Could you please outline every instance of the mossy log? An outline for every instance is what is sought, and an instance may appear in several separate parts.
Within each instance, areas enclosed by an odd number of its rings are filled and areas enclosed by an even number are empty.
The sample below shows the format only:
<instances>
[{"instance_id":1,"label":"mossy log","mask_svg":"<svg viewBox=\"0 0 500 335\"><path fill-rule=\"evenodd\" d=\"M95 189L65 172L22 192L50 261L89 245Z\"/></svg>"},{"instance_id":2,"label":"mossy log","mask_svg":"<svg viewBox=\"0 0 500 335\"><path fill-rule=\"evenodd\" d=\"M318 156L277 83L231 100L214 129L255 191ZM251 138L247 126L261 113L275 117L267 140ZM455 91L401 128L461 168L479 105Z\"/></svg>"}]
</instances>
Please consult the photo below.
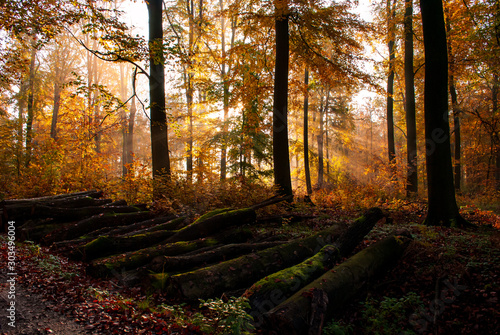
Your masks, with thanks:
<instances>
[{"instance_id":1,"label":"mossy log","mask_svg":"<svg viewBox=\"0 0 500 335\"><path fill-rule=\"evenodd\" d=\"M175 234L166 240L167 243L171 243L179 241L187 241L205 237L227 229L236 226L241 226L252 223L256 220L256 213L254 209L248 208L232 210L219 210L205 214L191 224L181 229Z\"/></svg>"},{"instance_id":2,"label":"mossy log","mask_svg":"<svg viewBox=\"0 0 500 335\"><path fill-rule=\"evenodd\" d=\"M126 237L142 234L143 235L149 232L162 230L166 230L178 228L184 225L186 221L186 217L177 218L172 215L170 216L164 216L138 222L127 226L111 227L106 227L98 229L78 238L74 239L55 242L50 246L51 250L59 253L67 257L75 259L86 259L84 255L91 256L87 260L103 257L121 252L135 250L152 246L152 241L144 242L148 240L147 236L137 237L135 241L143 245L135 245L132 239ZM116 246L108 249L109 245L105 245L101 243L96 243L91 247L92 251L85 252L85 245L101 237L100 241L107 241L115 239L116 236L121 237L115 240L117 245L123 244L124 248L119 252ZM104 249L101 255L95 252L95 248L101 245ZM164 236L171 236L174 232L170 232ZM159 242L163 241L158 236ZM128 247L125 245L133 245Z\"/></svg>"},{"instance_id":3,"label":"mossy log","mask_svg":"<svg viewBox=\"0 0 500 335\"><path fill-rule=\"evenodd\" d=\"M243 295L249 299L250 304L255 311L259 311L266 310L261 306L267 306L269 309L269 302L275 300L278 294L283 301L324 273L343 257L348 256L370 231L377 222L385 216L379 208L372 208L365 212L364 215L354 221L342 235L331 245L324 246L318 253L299 264L274 273L260 280L249 288Z\"/></svg>"},{"instance_id":4,"label":"mossy log","mask_svg":"<svg viewBox=\"0 0 500 335\"><path fill-rule=\"evenodd\" d=\"M73 252L69 255L71 259L89 261L98 258L100 258L115 254L127 252L142 249L153 246L163 241L167 238L175 234L175 231L170 231L161 230L145 233L140 233L128 236L101 236L73 250Z\"/></svg>"},{"instance_id":5,"label":"mossy log","mask_svg":"<svg viewBox=\"0 0 500 335\"><path fill-rule=\"evenodd\" d=\"M283 241L275 242L247 243L229 244L218 247L212 248L209 250L196 253L191 253L190 255L172 256L163 256L157 257L149 264L145 268L152 272L177 272L203 266L209 264L229 260L248 253L273 247L287 243Z\"/></svg>"},{"instance_id":6,"label":"mossy log","mask_svg":"<svg viewBox=\"0 0 500 335\"><path fill-rule=\"evenodd\" d=\"M149 212L138 212L134 213L106 213L93 216L52 232L43 238L42 243L49 244L59 241L70 240L74 239L101 228L108 227L114 227L131 224L149 219L153 217L153 214Z\"/></svg>"},{"instance_id":7,"label":"mossy log","mask_svg":"<svg viewBox=\"0 0 500 335\"><path fill-rule=\"evenodd\" d=\"M182 241L171 243L167 243L130 252L111 256L92 261L87 268L87 273L95 277L108 277L112 275L137 268L146 265L156 257L164 255L174 256L184 254L198 249L230 242L235 243L242 243L248 241L252 236L251 231L247 228L238 228L223 232L213 236L189 241Z\"/></svg>"},{"instance_id":8,"label":"mossy log","mask_svg":"<svg viewBox=\"0 0 500 335\"><path fill-rule=\"evenodd\" d=\"M281 295L277 291L272 300L268 301L269 306L279 304L264 315L264 318L256 318L256 323L261 325L264 320L267 329L277 330L280 334L307 334L310 327L310 317L312 313L311 298L315 290L323 290L328 296L327 318L344 306L347 301L355 295L366 282L385 271L399 259L412 239L406 236L390 236L361 251L344 262L330 270L283 302L280 303ZM252 312L253 316L259 314Z\"/></svg>"},{"instance_id":9,"label":"mossy log","mask_svg":"<svg viewBox=\"0 0 500 335\"><path fill-rule=\"evenodd\" d=\"M109 233L109 235L126 236L149 233L163 230L164 231L174 231L175 233L186 225L187 220L186 216L179 217L175 217L169 216L170 220L165 220L167 217L152 225L149 224L149 222L156 219L149 220L144 222L133 230L129 230L128 232L123 231L114 230ZM161 224L160 221L165 221Z\"/></svg>"},{"instance_id":10,"label":"mossy log","mask_svg":"<svg viewBox=\"0 0 500 335\"><path fill-rule=\"evenodd\" d=\"M210 298L218 296L225 292L236 290L247 287L265 276L298 263L318 252L323 246L332 242L345 230L345 226L335 225L326 230L316 234L308 238L296 240L285 244L249 254L211 266L185 273L173 275L168 278L167 294L191 300Z\"/></svg>"}]
</instances>

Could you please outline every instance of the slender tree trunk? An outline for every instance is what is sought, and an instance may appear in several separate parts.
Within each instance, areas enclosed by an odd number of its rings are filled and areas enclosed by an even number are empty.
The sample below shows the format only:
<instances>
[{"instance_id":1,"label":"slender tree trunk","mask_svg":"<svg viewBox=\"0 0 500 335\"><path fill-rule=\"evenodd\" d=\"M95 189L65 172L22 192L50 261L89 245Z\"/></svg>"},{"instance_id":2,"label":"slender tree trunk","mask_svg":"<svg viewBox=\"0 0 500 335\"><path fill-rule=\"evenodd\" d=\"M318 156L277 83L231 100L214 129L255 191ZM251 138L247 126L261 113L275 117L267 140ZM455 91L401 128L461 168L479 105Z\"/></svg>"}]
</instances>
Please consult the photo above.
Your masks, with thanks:
<instances>
[{"instance_id":1,"label":"slender tree trunk","mask_svg":"<svg viewBox=\"0 0 500 335\"><path fill-rule=\"evenodd\" d=\"M428 184L428 213L425 221L427 225L462 226L468 224L459 213L454 190L448 117L448 72L447 45L442 0L421 0L420 4L424 37L425 61L424 113L425 117L425 132L427 151L426 158L426 164Z\"/></svg>"},{"instance_id":2,"label":"slender tree trunk","mask_svg":"<svg viewBox=\"0 0 500 335\"><path fill-rule=\"evenodd\" d=\"M221 45L222 59L221 78L223 85L223 112L222 141L221 145L220 180L225 180L227 173L227 131L227 122L229 107L229 89L226 76L226 61L225 38L226 30L225 25L224 2L223 0L220 0L221 20Z\"/></svg>"},{"instance_id":3,"label":"slender tree trunk","mask_svg":"<svg viewBox=\"0 0 500 335\"><path fill-rule=\"evenodd\" d=\"M309 152L308 129L308 96L309 90L308 86L309 82L309 74L308 69L306 66L304 77L305 86L304 107L304 120L303 131L304 153L304 164L306 184L307 193L309 196L312 192L310 172L309 159Z\"/></svg>"},{"instance_id":4,"label":"slender tree trunk","mask_svg":"<svg viewBox=\"0 0 500 335\"><path fill-rule=\"evenodd\" d=\"M273 119L273 156L275 184L283 195L292 195L291 177L290 168L288 138L288 128L287 123L288 105L287 101L288 93L288 73L289 51L288 18L288 5L287 1L279 1L275 0L275 19L276 41L276 54L274 88Z\"/></svg>"},{"instance_id":5,"label":"slender tree trunk","mask_svg":"<svg viewBox=\"0 0 500 335\"><path fill-rule=\"evenodd\" d=\"M32 147L32 142L33 134L32 129L34 117L34 106L35 70L35 66L37 49L32 45L31 56L30 67L27 97L27 111L26 134L26 153L25 166L28 167L31 161Z\"/></svg>"},{"instance_id":6,"label":"slender tree trunk","mask_svg":"<svg viewBox=\"0 0 500 335\"><path fill-rule=\"evenodd\" d=\"M388 35L389 39L388 43L389 55L389 71L387 85L387 125L388 147L388 154L389 162L391 165L394 161L396 153L395 152L394 125L393 111L394 93L394 81L395 73L394 69L395 55L395 12L394 8L395 4L391 5L391 1L387 0L387 9L388 31Z\"/></svg>"},{"instance_id":7,"label":"slender tree trunk","mask_svg":"<svg viewBox=\"0 0 500 335\"><path fill-rule=\"evenodd\" d=\"M453 114L454 126L453 130L454 136L454 175L455 189L458 193L461 188L461 141L460 118L460 112L457 99L457 95L454 78L455 70L455 58L453 52L452 46L449 40L447 45L448 49L449 67L449 91L451 99ZM449 17L447 10L445 10L446 20L446 29L448 36L451 31L451 25Z\"/></svg>"},{"instance_id":8,"label":"slender tree trunk","mask_svg":"<svg viewBox=\"0 0 500 335\"><path fill-rule=\"evenodd\" d=\"M151 106L150 110L151 118L150 124L151 130L152 162L153 178L157 179L161 176L170 176L170 163L168 145L168 135L165 105L164 59L162 50L163 40L162 15L162 0L151 0L147 2L149 17L149 36L150 58L150 76L149 80L150 92L150 102Z\"/></svg>"},{"instance_id":9,"label":"slender tree trunk","mask_svg":"<svg viewBox=\"0 0 500 335\"><path fill-rule=\"evenodd\" d=\"M23 127L24 123L24 114L26 106L26 99L27 87L26 82L22 79L20 86L20 91L18 97L18 131L17 135L16 156L16 167L17 175L20 176L22 163L23 163L23 145L24 131Z\"/></svg>"},{"instance_id":10,"label":"slender tree trunk","mask_svg":"<svg viewBox=\"0 0 500 335\"><path fill-rule=\"evenodd\" d=\"M407 176L406 191L408 197L415 196L418 192L417 147L417 136L415 110L414 70L413 65L413 27L412 23L413 15L413 5L412 0L405 0L405 6L406 6L404 23L405 29L405 93L406 99L405 103L406 115L407 139Z\"/></svg>"},{"instance_id":11,"label":"slender tree trunk","mask_svg":"<svg viewBox=\"0 0 500 335\"><path fill-rule=\"evenodd\" d=\"M496 165L495 166L495 186L497 190L500 190L500 139L497 131L494 134L494 140L491 144L495 146L494 152L496 153L495 158ZM499 77L496 73L493 76L492 100L492 115L496 116L498 112L498 104L499 82Z\"/></svg>"},{"instance_id":12,"label":"slender tree trunk","mask_svg":"<svg viewBox=\"0 0 500 335\"><path fill-rule=\"evenodd\" d=\"M135 96L133 96L131 101L130 112L128 123L127 149L126 153L127 155L127 162L131 165L134 161L133 157L134 147L133 143L134 137L134 131L135 119L136 111Z\"/></svg>"},{"instance_id":13,"label":"slender tree trunk","mask_svg":"<svg viewBox=\"0 0 500 335\"><path fill-rule=\"evenodd\" d=\"M122 108L120 114L121 114L122 130L122 177L126 177L128 173L128 163L129 165L127 150L128 150L127 146L128 138L128 123L125 108ZM120 63L119 67L120 73L120 80L119 84L120 88L120 97L121 101L125 101L127 93L125 81L125 73L124 64Z\"/></svg>"},{"instance_id":14,"label":"slender tree trunk","mask_svg":"<svg viewBox=\"0 0 500 335\"><path fill-rule=\"evenodd\" d=\"M323 151L324 137L324 119L329 107L329 101L330 91L328 87L327 91L324 105L320 107L319 120L319 134L317 135L318 157L318 173L317 188L319 189L323 188L324 180L324 155Z\"/></svg>"}]
</instances>

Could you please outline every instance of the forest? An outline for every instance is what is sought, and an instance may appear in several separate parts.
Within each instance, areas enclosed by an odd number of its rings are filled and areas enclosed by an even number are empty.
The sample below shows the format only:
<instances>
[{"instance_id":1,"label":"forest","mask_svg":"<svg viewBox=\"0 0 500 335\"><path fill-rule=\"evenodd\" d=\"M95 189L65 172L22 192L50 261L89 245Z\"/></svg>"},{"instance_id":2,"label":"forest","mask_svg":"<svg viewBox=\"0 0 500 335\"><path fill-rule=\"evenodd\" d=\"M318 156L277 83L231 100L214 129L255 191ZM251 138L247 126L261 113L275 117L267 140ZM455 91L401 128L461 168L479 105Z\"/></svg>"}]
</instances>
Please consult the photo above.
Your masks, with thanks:
<instances>
[{"instance_id":1,"label":"forest","mask_svg":"<svg viewBox=\"0 0 500 335\"><path fill-rule=\"evenodd\" d=\"M495 334L500 332L498 301L500 257L500 9L499 0L259 0L215 1L193 0L16 0L0 2L0 214L3 270L0 279L9 298L0 303L0 333L23 334L23 329L38 333L83 334Z\"/></svg>"}]
</instances>

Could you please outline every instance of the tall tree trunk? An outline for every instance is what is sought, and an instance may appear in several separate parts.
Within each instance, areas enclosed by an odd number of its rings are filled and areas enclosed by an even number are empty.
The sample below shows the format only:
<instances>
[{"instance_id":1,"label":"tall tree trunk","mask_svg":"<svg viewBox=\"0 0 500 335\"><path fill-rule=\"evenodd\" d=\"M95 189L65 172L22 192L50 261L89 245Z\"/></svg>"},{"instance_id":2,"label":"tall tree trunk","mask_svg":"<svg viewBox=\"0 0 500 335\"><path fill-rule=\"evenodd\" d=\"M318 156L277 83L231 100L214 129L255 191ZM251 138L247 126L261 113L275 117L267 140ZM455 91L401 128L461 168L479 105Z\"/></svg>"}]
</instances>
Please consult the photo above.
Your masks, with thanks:
<instances>
[{"instance_id":1,"label":"tall tree trunk","mask_svg":"<svg viewBox=\"0 0 500 335\"><path fill-rule=\"evenodd\" d=\"M226 28L225 24L224 1L220 0L221 20L221 49L222 57L221 78L223 85L223 119L221 147L220 177L222 181L226 179L227 171L227 122L229 107L229 89L227 80L226 65L226 57L225 40Z\"/></svg>"},{"instance_id":2,"label":"tall tree trunk","mask_svg":"<svg viewBox=\"0 0 500 335\"><path fill-rule=\"evenodd\" d=\"M318 157L318 173L317 188L319 189L323 188L324 180L324 155L323 151L324 137L324 119L329 107L330 90L328 87L326 94L324 105L321 106L319 112L319 134L317 135Z\"/></svg>"},{"instance_id":3,"label":"tall tree trunk","mask_svg":"<svg viewBox=\"0 0 500 335\"><path fill-rule=\"evenodd\" d=\"M16 156L16 167L17 175L20 176L21 172L21 168L23 161L23 141L24 135L23 137L24 114L26 106L26 102L27 84L24 80L21 80L20 89L18 96L18 130L17 135Z\"/></svg>"},{"instance_id":4,"label":"tall tree trunk","mask_svg":"<svg viewBox=\"0 0 500 335\"><path fill-rule=\"evenodd\" d=\"M307 66L306 67L304 77L305 86L304 101L304 118L303 131L304 153L304 166L305 172L306 186L307 194L310 195L312 191L310 172L309 159L309 152L308 129L308 106L309 86L308 88L309 80L309 74Z\"/></svg>"},{"instance_id":5,"label":"tall tree trunk","mask_svg":"<svg viewBox=\"0 0 500 335\"><path fill-rule=\"evenodd\" d=\"M25 166L28 167L31 161L32 147L32 142L33 134L32 129L34 117L34 106L35 70L35 66L37 49L33 44L31 52L31 57L29 73L27 104L27 111L26 134L26 153Z\"/></svg>"},{"instance_id":6,"label":"tall tree trunk","mask_svg":"<svg viewBox=\"0 0 500 335\"><path fill-rule=\"evenodd\" d=\"M128 164L129 164L127 152L128 148L127 149L128 133L128 123L125 108L121 108L122 133L122 177L126 177L128 173ZM120 98L122 102L126 100L127 91L125 81L125 73L124 64L120 62L119 66L120 74L120 80L119 84L120 90Z\"/></svg>"},{"instance_id":7,"label":"tall tree trunk","mask_svg":"<svg viewBox=\"0 0 500 335\"><path fill-rule=\"evenodd\" d=\"M147 2L149 19L149 36L150 58L150 74L149 81L151 110L150 108L151 119L150 123L151 131L152 161L153 178L157 180L161 176L170 176L170 163L168 145L168 134L165 105L165 90L164 67L164 60L162 47L163 43L162 12L162 0L151 0Z\"/></svg>"},{"instance_id":8,"label":"tall tree trunk","mask_svg":"<svg viewBox=\"0 0 500 335\"><path fill-rule=\"evenodd\" d=\"M492 144L495 146L494 151L496 153L495 160L496 163L495 168L495 186L497 190L500 190L500 137L498 136L498 132L493 131L492 129L492 133L494 133ZM498 112L498 104L499 82L499 76L496 74L493 75L492 99L492 116L496 116Z\"/></svg>"},{"instance_id":9,"label":"tall tree trunk","mask_svg":"<svg viewBox=\"0 0 500 335\"><path fill-rule=\"evenodd\" d=\"M413 57L413 27L412 23L413 15L413 5L412 0L405 0L405 7L406 7L404 20L405 32L405 91L406 99L405 103L406 115L407 139L407 173L406 192L408 197L415 196L418 192L417 146L417 132L416 127L415 104L414 78Z\"/></svg>"},{"instance_id":10,"label":"tall tree trunk","mask_svg":"<svg viewBox=\"0 0 500 335\"><path fill-rule=\"evenodd\" d=\"M427 151L426 165L428 185L428 212L425 221L427 225L462 226L468 224L459 213L454 190L448 117L448 74L447 45L442 0L421 0L420 4L422 19L425 55L425 75L424 100L425 132Z\"/></svg>"},{"instance_id":11,"label":"tall tree trunk","mask_svg":"<svg viewBox=\"0 0 500 335\"><path fill-rule=\"evenodd\" d=\"M288 2L275 0L275 20L276 42L276 56L275 67L274 90L273 115L273 156L275 185L278 187L280 192L285 195L293 195L291 180L288 139L288 130L287 123L288 105L287 101L288 95L288 71L289 55L288 14Z\"/></svg>"},{"instance_id":12,"label":"tall tree trunk","mask_svg":"<svg viewBox=\"0 0 500 335\"><path fill-rule=\"evenodd\" d=\"M136 109L135 96L133 96L131 102L129 119L128 120L128 128L126 152L127 160L128 163L131 164L134 162L133 156L134 148L133 142L134 136L134 129L135 121Z\"/></svg>"},{"instance_id":13,"label":"tall tree trunk","mask_svg":"<svg viewBox=\"0 0 500 335\"><path fill-rule=\"evenodd\" d=\"M61 84L57 79L54 84L54 88L53 109L51 126L51 130L50 135L53 140L57 139L57 123L60 106L61 90Z\"/></svg>"},{"instance_id":14,"label":"tall tree trunk","mask_svg":"<svg viewBox=\"0 0 500 335\"><path fill-rule=\"evenodd\" d=\"M448 48L449 70L449 91L451 99L453 114L454 125L453 129L454 137L454 174L455 190L459 192L461 189L461 141L460 118L460 112L457 99L457 95L454 78L455 70L455 58L453 52L452 46L450 41L448 39L447 44ZM448 11L445 8L446 22L446 30L448 36L451 31L451 25Z\"/></svg>"},{"instance_id":15,"label":"tall tree trunk","mask_svg":"<svg viewBox=\"0 0 500 335\"><path fill-rule=\"evenodd\" d=\"M394 95L394 81L395 73L394 69L395 55L395 17L394 2L391 8L391 1L387 0L387 9L388 31L389 66L389 71L387 85L387 125L388 147L388 154L389 162L391 165L394 161L396 153L395 152L394 125L393 111Z\"/></svg>"}]
</instances>

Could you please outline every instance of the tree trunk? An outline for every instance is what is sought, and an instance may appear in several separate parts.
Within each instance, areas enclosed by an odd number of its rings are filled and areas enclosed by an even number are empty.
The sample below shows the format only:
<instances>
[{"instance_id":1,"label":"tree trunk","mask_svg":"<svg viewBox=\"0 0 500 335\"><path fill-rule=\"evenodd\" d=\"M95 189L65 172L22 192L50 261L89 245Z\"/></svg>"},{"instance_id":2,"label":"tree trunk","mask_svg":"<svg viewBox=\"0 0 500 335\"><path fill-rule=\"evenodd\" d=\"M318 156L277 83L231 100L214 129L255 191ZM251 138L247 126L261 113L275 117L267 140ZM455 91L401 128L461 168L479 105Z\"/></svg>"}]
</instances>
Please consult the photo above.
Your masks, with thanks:
<instances>
[{"instance_id":1,"label":"tree trunk","mask_svg":"<svg viewBox=\"0 0 500 335\"><path fill-rule=\"evenodd\" d=\"M454 126L453 128L454 138L454 174L455 190L460 193L461 187L461 141L460 118L460 112L458 104L457 95L455 84L455 57L451 42L449 39L447 42L449 66L449 91L452 105ZM446 30L448 36L451 32L451 25L448 11L445 8L446 22Z\"/></svg>"},{"instance_id":2,"label":"tree trunk","mask_svg":"<svg viewBox=\"0 0 500 335\"><path fill-rule=\"evenodd\" d=\"M170 175L170 162L168 144L168 135L165 104L165 88L164 69L163 44L162 11L162 0L151 0L147 2L149 19L149 37L150 59L150 74L149 78L150 98L150 118L152 157L152 162L153 177L157 182L160 177L164 176L168 178ZM155 197L159 197L159 193L155 191Z\"/></svg>"},{"instance_id":3,"label":"tree trunk","mask_svg":"<svg viewBox=\"0 0 500 335\"><path fill-rule=\"evenodd\" d=\"M307 66L306 67L304 77L305 90L304 97L304 120L303 131L304 153L304 164L306 184L306 190L308 195L312 194L312 190L310 173L309 158L309 152L308 129L308 108L309 104L308 103L309 89L308 84L309 86L309 72Z\"/></svg>"},{"instance_id":4,"label":"tree trunk","mask_svg":"<svg viewBox=\"0 0 500 335\"><path fill-rule=\"evenodd\" d=\"M53 109L51 126L51 130L50 134L51 138L55 140L57 137L57 123L60 106L61 90L61 84L57 79L54 84L54 88ZM55 78L58 78L57 74Z\"/></svg>"},{"instance_id":5,"label":"tree trunk","mask_svg":"<svg viewBox=\"0 0 500 335\"><path fill-rule=\"evenodd\" d=\"M336 239L345 228L334 226L327 230L308 238L296 240L287 244L278 246L239 257L219 264L185 273L174 275L169 278L166 293L173 296L179 296L189 300L202 299L218 296L225 292L246 288L265 276L298 263L318 252L323 246Z\"/></svg>"},{"instance_id":6,"label":"tree trunk","mask_svg":"<svg viewBox=\"0 0 500 335\"><path fill-rule=\"evenodd\" d=\"M406 191L407 197L412 197L418 195L418 180L417 157L417 132L416 127L415 104L414 76L413 57L413 27L412 23L413 15L413 5L412 0L405 0L405 6L406 6L404 22L405 30L405 97L406 122L407 134L407 170Z\"/></svg>"},{"instance_id":7,"label":"tree trunk","mask_svg":"<svg viewBox=\"0 0 500 335\"><path fill-rule=\"evenodd\" d=\"M388 31L389 67L389 71L387 85L387 125L388 147L389 163L393 164L396 154L395 150L394 127L394 119L393 115L394 105L394 80L395 74L394 69L395 51L395 12L394 8L395 4L394 2L391 8L391 1L387 0L387 9Z\"/></svg>"},{"instance_id":8,"label":"tree trunk","mask_svg":"<svg viewBox=\"0 0 500 335\"><path fill-rule=\"evenodd\" d=\"M221 148L220 177L221 182L226 179L227 171L227 121L229 109L229 85L226 76L227 76L226 69L226 48L225 36L226 32L225 25L224 0L220 0L221 20L221 45L222 59L221 78L223 85L223 115L222 138Z\"/></svg>"},{"instance_id":9,"label":"tree trunk","mask_svg":"<svg viewBox=\"0 0 500 335\"><path fill-rule=\"evenodd\" d=\"M255 311L254 316L260 315L268 311L291 296L300 289L324 273L343 257L348 256L384 215L380 209L376 208L372 208L350 225L346 231L331 245L324 246L318 253L299 264L274 273L262 279L255 283L245 292L244 296L248 298L253 310ZM281 298L276 302L277 292ZM270 304L271 300L274 304Z\"/></svg>"},{"instance_id":10,"label":"tree trunk","mask_svg":"<svg viewBox=\"0 0 500 335\"><path fill-rule=\"evenodd\" d=\"M447 45L443 9L441 0L420 0L424 38L425 62L424 113L425 117L426 157L426 165L428 185L428 213L425 221L426 225L465 226L467 222L460 216L456 201L453 181L448 116L448 76Z\"/></svg>"},{"instance_id":11,"label":"tree trunk","mask_svg":"<svg viewBox=\"0 0 500 335\"><path fill-rule=\"evenodd\" d=\"M32 130L34 118L34 113L35 103L34 99L35 81L35 66L37 50L35 46L32 46L29 73L27 104L27 110L26 133L26 151L25 166L28 167L31 162L32 146L33 132Z\"/></svg>"},{"instance_id":12,"label":"tree trunk","mask_svg":"<svg viewBox=\"0 0 500 335\"><path fill-rule=\"evenodd\" d=\"M399 259L412 239L405 236L391 236L363 250L326 273L299 291L265 315L265 319L270 329L276 330L282 334L307 334L310 327L310 316L312 312L311 299L315 290L322 290L328 295L328 305L326 313L329 316L338 311L355 295L366 282L385 271ZM257 323L262 323L263 319L258 319Z\"/></svg>"},{"instance_id":13,"label":"tree trunk","mask_svg":"<svg viewBox=\"0 0 500 335\"><path fill-rule=\"evenodd\" d=\"M281 193L285 195L293 195L291 180L288 137L288 124L287 120L288 108L288 74L289 52L288 17L288 5L287 1L279 1L275 0L275 20L276 42L276 54L274 84L273 121L273 152L274 180L275 184Z\"/></svg>"}]
</instances>

